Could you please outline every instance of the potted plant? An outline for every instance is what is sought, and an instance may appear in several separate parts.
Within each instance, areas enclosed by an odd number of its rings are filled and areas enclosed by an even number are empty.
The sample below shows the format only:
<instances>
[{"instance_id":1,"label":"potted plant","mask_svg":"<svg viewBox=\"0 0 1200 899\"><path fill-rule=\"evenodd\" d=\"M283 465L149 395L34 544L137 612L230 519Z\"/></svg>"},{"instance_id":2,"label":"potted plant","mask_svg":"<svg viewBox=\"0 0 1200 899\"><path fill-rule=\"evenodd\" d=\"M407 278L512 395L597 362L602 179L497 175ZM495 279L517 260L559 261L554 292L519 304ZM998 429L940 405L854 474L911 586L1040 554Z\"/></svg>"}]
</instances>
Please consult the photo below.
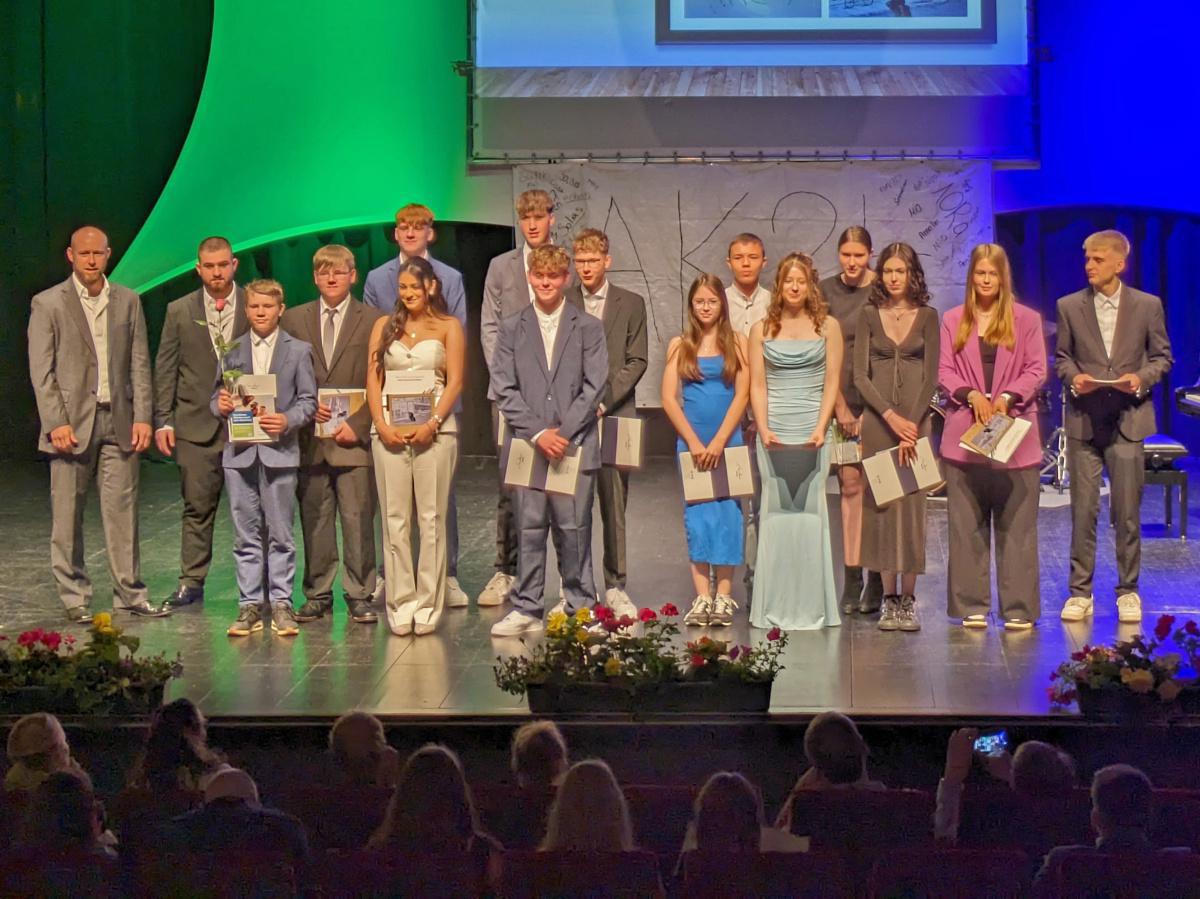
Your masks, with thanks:
<instances>
[{"instance_id":1,"label":"potted plant","mask_svg":"<svg viewBox=\"0 0 1200 899\"><path fill-rule=\"evenodd\" d=\"M13 714L44 711L61 714L115 715L146 714L161 704L167 681L183 673L179 658L170 659L163 653L144 658L136 658L141 640L113 626L110 613L95 614L87 643L80 647L75 637L41 629L24 632L14 641L0 635L0 699L6 712Z\"/></svg>"},{"instance_id":2,"label":"potted plant","mask_svg":"<svg viewBox=\"0 0 1200 899\"><path fill-rule=\"evenodd\" d=\"M1181 678L1183 687L1178 700L1181 713L1191 716L1200 715L1200 628L1195 620L1188 619L1176 628L1172 637L1174 642L1182 652L1187 661L1186 672L1191 676ZM1168 620L1173 627L1176 623L1176 617L1168 615L1159 620Z\"/></svg>"},{"instance_id":3,"label":"potted plant","mask_svg":"<svg viewBox=\"0 0 1200 899\"><path fill-rule=\"evenodd\" d=\"M1140 634L1107 646L1085 646L1052 671L1049 693L1052 704L1061 707L1076 701L1083 716L1114 720L1164 720L1177 709L1176 701L1185 685L1180 677L1182 656L1178 653L1162 653L1158 651L1171 632L1173 616L1161 616L1150 639Z\"/></svg>"},{"instance_id":4,"label":"potted plant","mask_svg":"<svg viewBox=\"0 0 1200 899\"><path fill-rule=\"evenodd\" d=\"M558 611L547 619L544 639L517 656L496 659L495 673L497 685L507 692L526 696L534 713L765 712L769 706L771 686L782 666L780 658L788 639L777 627L767 634L767 641L755 647L737 646L706 636L678 647L678 609L668 602L657 611L643 608L637 621L627 616L617 617L609 608L583 609L570 617Z\"/></svg>"}]
</instances>

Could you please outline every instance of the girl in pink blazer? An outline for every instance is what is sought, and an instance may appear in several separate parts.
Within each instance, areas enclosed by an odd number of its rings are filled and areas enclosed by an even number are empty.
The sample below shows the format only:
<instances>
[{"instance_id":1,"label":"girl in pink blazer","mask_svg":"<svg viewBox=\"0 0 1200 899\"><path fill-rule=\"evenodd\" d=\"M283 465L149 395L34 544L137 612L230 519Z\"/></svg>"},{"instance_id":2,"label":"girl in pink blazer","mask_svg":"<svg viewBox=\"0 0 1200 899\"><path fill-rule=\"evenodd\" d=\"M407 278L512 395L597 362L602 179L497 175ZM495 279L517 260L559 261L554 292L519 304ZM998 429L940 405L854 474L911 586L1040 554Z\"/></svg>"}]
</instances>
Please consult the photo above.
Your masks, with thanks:
<instances>
[{"instance_id":1,"label":"girl in pink blazer","mask_svg":"<svg viewBox=\"0 0 1200 899\"><path fill-rule=\"evenodd\" d=\"M1040 615L1037 520L1042 444L1036 413L1037 392L1046 379L1046 353L1040 314L1014 300L1010 262L1001 246L983 243L972 250L964 304L945 313L941 328L939 383L950 399L941 444L947 488L949 527L948 613L968 627L986 628L991 607L990 552L993 530L995 534L1000 615L1007 630L1028 630ZM964 434L975 422L986 422L997 412L1027 421L1031 427L1007 462L1002 463L959 446Z\"/></svg>"}]
</instances>

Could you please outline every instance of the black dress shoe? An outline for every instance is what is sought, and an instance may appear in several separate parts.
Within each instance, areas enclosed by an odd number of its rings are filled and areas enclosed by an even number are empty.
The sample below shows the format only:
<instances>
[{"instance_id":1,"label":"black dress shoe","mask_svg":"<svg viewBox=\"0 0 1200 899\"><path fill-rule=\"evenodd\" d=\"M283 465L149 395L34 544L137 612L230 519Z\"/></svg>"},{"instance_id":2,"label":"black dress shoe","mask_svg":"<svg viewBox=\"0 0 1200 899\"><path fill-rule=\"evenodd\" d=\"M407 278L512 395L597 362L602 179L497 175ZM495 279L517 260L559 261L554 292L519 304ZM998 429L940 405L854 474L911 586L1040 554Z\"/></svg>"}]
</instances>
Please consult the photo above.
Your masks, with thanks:
<instances>
[{"instance_id":1,"label":"black dress shoe","mask_svg":"<svg viewBox=\"0 0 1200 899\"><path fill-rule=\"evenodd\" d=\"M127 612L138 617L143 617L158 618L170 616L170 609L165 606L156 607L144 600L133 605L120 607L120 610Z\"/></svg>"},{"instance_id":2,"label":"black dress shoe","mask_svg":"<svg viewBox=\"0 0 1200 899\"><path fill-rule=\"evenodd\" d=\"M294 613L295 620L304 623L317 620L332 612L333 600L315 600L311 599L305 601Z\"/></svg>"},{"instance_id":3,"label":"black dress shoe","mask_svg":"<svg viewBox=\"0 0 1200 899\"><path fill-rule=\"evenodd\" d=\"M378 620L378 616L368 600L348 600L347 602L349 615L352 620L359 623L376 623Z\"/></svg>"},{"instance_id":4,"label":"black dress shoe","mask_svg":"<svg viewBox=\"0 0 1200 899\"><path fill-rule=\"evenodd\" d=\"M69 622L81 624L88 624L92 622L93 618L91 610L86 606L74 606L66 609L66 616Z\"/></svg>"},{"instance_id":5,"label":"black dress shoe","mask_svg":"<svg viewBox=\"0 0 1200 899\"><path fill-rule=\"evenodd\" d=\"M204 597L204 592L202 588L188 588L180 587L166 599L163 604L163 608L168 608L172 609L202 601Z\"/></svg>"}]
</instances>

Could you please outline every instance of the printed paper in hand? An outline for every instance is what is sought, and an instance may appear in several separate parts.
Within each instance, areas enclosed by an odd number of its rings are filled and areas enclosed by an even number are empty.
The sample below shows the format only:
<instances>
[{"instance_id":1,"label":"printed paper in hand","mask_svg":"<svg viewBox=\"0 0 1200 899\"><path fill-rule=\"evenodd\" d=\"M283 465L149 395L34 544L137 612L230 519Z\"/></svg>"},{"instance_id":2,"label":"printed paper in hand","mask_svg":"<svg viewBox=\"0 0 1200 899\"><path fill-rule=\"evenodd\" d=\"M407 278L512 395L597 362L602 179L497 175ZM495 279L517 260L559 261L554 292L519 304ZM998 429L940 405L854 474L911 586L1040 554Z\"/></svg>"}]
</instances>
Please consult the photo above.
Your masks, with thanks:
<instances>
[{"instance_id":1,"label":"printed paper in hand","mask_svg":"<svg viewBox=\"0 0 1200 899\"><path fill-rule=\"evenodd\" d=\"M519 487L572 496L576 491L580 467L580 448L572 443L560 461L552 462L541 453L533 442L519 438L513 437L504 446L500 462L506 486Z\"/></svg>"},{"instance_id":2,"label":"printed paper in hand","mask_svg":"<svg viewBox=\"0 0 1200 899\"><path fill-rule=\"evenodd\" d=\"M258 375L244 374L237 379L234 395L235 409L227 418L228 439L233 443L262 443L273 442L276 438L265 432L259 423L262 415L275 413L276 376L272 374Z\"/></svg>"},{"instance_id":3,"label":"printed paper in hand","mask_svg":"<svg viewBox=\"0 0 1200 899\"><path fill-rule=\"evenodd\" d=\"M640 418L609 416L601 419L601 423L599 436L602 465L622 469L634 469L642 467L643 457L643 424Z\"/></svg>"},{"instance_id":4,"label":"printed paper in hand","mask_svg":"<svg viewBox=\"0 0 1200 899\"><path fill-rule=\"evenodd\" d=\"M330 407L331 417L327 423L316 422L314 427L316 436L322 438L331 438L344 422L357 413L366 404L366 390L359 389L320 388L317 393L319 402Z\"/></svg>"},{"instance_id":5,"label":"printed paper in hand","mask_svg":"<svg viewBox=\"0 0 1200 899\"><path fill-rule=\"evenodd\" d=\"M710 501L716 499L749 496L755 494L754 473L748 446L726 448L719 464L711 471L698 471L690 452L679 453L680 468L685 502L690 503Z\"/></svg>"},{"instance_id":6,"label":"printed paper in hand","mask_svg":"<svg viewBox=\"0 0 1200 899\"><path fill-rule=\"evenodd\" d=\"M1017 419L996 412L988 422L974 424L963 434L959 447L1001 463L1007 463L1021 443L1031 428L1031 423L1024 419Z\"/></svg>"},{"instance_id":7,"label":"printed paper in hand","mask_svg":"<svg viewBox=\"0 0 1200 899\"><path fill-rule=\"evenodd\" d=\"M389 423L405 432L411 432L431 418L436 401L436 382L433 370L418 370L414 371L387 371L383 388Z\"/></svg>"},{"instance_id":8,"label":"printed paper in hand","mask_svg":"<svg viewBox=\"0 0 1200 899\"><path fill-rule=\"evenodd\" d=\"M861 441L860 437L849 437L839 426L835 425L831 428L830 437L830 463L835 465L859 464L862 460Z\"/></svg>"},{"instance_id":9,"label":"printed paper in hand","mask_svg":"<svg viewBox=\"0 0 1200 899\"><path fill-rule=\"evenodd\" d=\"M916 443L916 459L908 466L900 465L898 458L899 448L895 447L875 454L863 460L863 468L877 506L885 506L905 496L920 492L928 492L940 486L943 480L937 460L928 438L921 436Z\"/></svg>"}]
</instances>

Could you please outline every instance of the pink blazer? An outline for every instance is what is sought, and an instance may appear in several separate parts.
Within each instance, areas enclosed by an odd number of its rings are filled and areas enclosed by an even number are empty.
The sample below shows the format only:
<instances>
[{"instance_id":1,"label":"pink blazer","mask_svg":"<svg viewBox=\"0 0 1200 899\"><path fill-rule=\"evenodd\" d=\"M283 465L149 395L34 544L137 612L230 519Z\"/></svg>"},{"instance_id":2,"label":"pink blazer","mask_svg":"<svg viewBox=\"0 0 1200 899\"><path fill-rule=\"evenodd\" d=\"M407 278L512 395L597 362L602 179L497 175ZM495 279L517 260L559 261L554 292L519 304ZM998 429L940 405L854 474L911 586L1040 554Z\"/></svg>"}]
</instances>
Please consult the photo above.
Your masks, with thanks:
<instances>
[{"instance_id":1,"label":"pink blazer","mask_svg":"<svg viewBox=\"0 0 1200 899\"><path fill-rule=\"evenodd\" d=\"M993 396L1008 390L1022 398L1010 411L1012 415L1029 421L1033 425L1008 463L1002 465L959 447L962 434L974 423L974 414L969 404L955 399L953 395L963 387L986 392L982 362L977 340L969 340L960 352L954 349L954 340L964 313L964 305L945 312L942 323L939 365L939 384L950 397L941 442L941 456L953 462L986 464L1006 468L1024 468L1041 462L1043 451L1036 412L1036 394L1047 377L1047 360L1041 315L1022 304L1014 304L1015 342L1012 351L1002 345L997 348L992 387Z\"/></svg>"}]
</instances>

